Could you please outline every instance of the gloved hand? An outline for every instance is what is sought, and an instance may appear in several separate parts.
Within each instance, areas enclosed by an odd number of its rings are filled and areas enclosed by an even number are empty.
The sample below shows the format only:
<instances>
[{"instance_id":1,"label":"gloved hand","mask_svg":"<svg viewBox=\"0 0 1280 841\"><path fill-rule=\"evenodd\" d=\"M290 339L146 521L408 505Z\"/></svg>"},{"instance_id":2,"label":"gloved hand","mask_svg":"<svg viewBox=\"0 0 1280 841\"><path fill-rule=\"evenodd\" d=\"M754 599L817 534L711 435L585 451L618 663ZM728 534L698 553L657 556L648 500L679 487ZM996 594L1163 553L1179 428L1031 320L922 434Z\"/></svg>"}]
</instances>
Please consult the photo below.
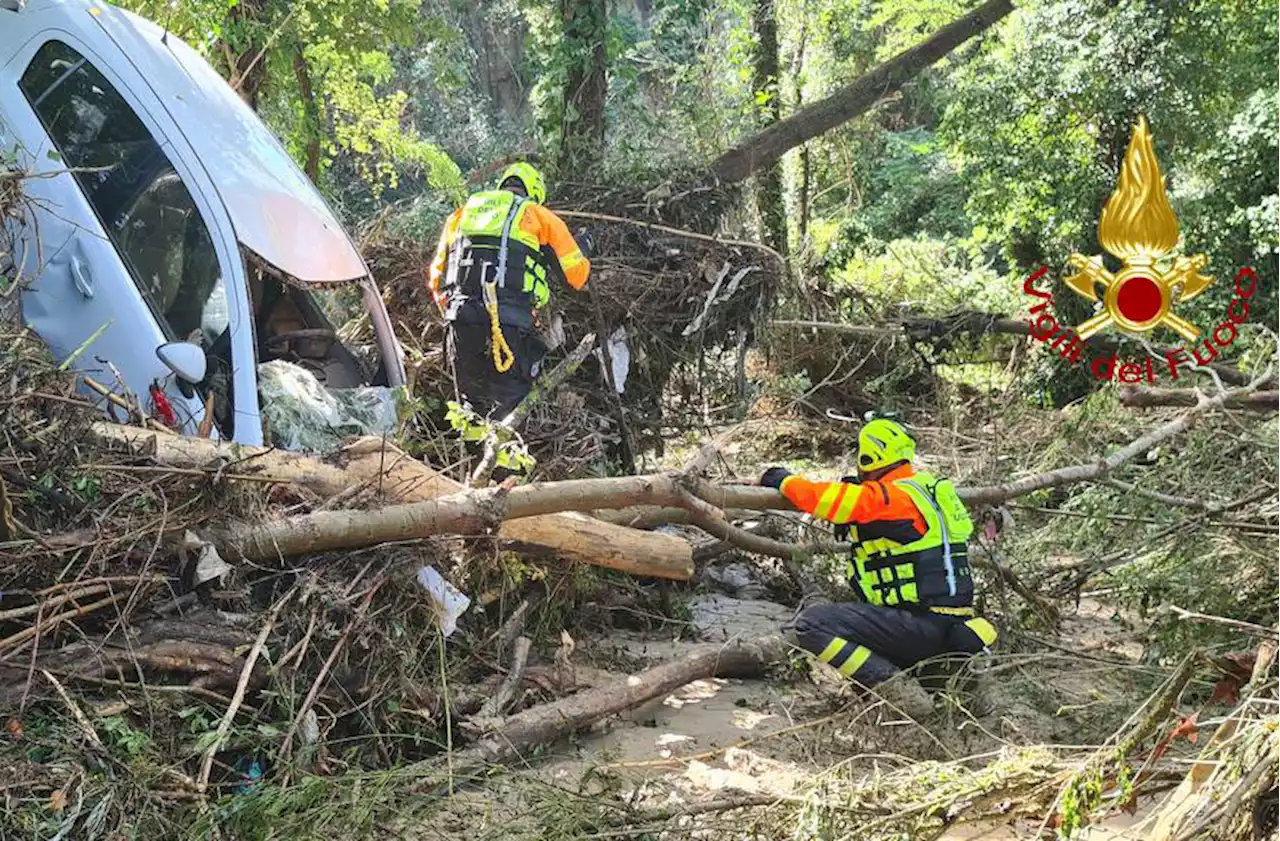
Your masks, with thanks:
<instances>
[{"instance_id":1,"label":"gloved hand","mask_svg":"<svg viewBox=\"0 0 1280 841\"><path fill-rule=\"evenodd\" d=\"M587 228L581 228L574 233L574 238L582 254L589 259L594 256L594 243L590 233Z\"/></svg>"},{"instance_id":2,"label":"gloved hand","mask_svg":"<svg viewBox=\"0 0 1280 841\"><path fill-rule=\"evenodd\" d=\"M767 469L763 474L760 480L760 485L777 489L780 489L783 482L791 473L784 468L775 466Z\"/></svg>"}]
</instances>

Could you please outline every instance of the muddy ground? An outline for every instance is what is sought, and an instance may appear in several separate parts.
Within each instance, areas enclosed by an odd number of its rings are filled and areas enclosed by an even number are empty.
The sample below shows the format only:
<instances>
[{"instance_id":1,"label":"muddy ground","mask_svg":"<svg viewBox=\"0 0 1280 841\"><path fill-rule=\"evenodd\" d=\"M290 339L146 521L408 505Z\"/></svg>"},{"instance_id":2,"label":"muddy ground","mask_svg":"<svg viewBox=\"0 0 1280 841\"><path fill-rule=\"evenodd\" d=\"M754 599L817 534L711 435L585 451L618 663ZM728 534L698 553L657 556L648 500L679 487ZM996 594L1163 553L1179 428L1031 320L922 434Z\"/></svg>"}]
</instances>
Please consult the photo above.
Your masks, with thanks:
<instances>
[{"instance_id":1,"label":"muddy ground","mask_svg":"<svg viewBox=\"0 0 1280 841\"><path fill-rule=\"evenodd\" d=\"M634 807L657 808L705 803L728 797L766 795L784 799L800 795L822 773L841 763L871 775L921 758L952 759L1019 745L1066 745L1098 740L1128 702L1143 651L1134 622L1121 620L1113 606L1086 597L1063 620L1053 644L1097 658L1095 667L1081 667L1078 657L1067 670L1051 653L991 658L973 696L937 699L933 719L917 723L893 712L874 697L862 697L831 668L798 654L789 670L756 680L701 679L545 750L537 762L479 790L460 789L439 820L421 830L426 838L502 838L519 831L519 837L554 837L558 809L572 815L575 805L610 797ZM608 671L619 679L647 667L669 661L696 643L773 633L795 613L792 608L763 598L742 599L711 589L689 601L690 623L673 634L619 632L577 640L573 660L587 669ZM939 838L1005 841L1034 837L1037 825L1019 822L959 827ZM1135 816L1124 814L1092 829L1087 839L1142 839L1140 820L1145 811ZM980 695L988 708L975 715L956 707ZM732 837L712 823L703 837Z\"/></svg>"}]
</instances>

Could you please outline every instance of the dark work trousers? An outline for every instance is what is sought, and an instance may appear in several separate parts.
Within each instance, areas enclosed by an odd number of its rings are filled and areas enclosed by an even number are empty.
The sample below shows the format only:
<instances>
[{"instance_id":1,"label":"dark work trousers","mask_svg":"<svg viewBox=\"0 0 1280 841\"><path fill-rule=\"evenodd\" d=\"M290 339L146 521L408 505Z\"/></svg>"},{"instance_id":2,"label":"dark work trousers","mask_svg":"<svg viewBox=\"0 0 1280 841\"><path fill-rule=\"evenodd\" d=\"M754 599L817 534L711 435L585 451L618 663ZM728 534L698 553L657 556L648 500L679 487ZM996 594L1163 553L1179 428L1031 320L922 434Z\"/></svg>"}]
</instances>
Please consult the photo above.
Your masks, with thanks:
<instances>
[{"instance_id":1,"label":"dark work trousers","mask_svg":"<svg viewBox=\"0 0 1280 841\"><path fill-rule=\"evenodd\" d=\"M506 372L498 372L493 363L491 327L486 315L483 323L461 318L446 323L446 349L459 392L480 416L500 420L516 408L530 391L546 350L545 345L535 333L505 324L501 325L502 332L515 358L513 365Z\"/></svg>"},{"instance_id":2,"label":"dark work trousers","mask_svg":"<svg viewBox=\"0 0 1280 841\"><path fill-rule=\"evenodd\" d=\"M948 653L977 654L985 648L982 639L959 618L860 603L817 604L804 610L794 620L795 635L801 647L865 686L874 686L900 670L909 668L922 661Z\"/></svg>"}]
</instances>

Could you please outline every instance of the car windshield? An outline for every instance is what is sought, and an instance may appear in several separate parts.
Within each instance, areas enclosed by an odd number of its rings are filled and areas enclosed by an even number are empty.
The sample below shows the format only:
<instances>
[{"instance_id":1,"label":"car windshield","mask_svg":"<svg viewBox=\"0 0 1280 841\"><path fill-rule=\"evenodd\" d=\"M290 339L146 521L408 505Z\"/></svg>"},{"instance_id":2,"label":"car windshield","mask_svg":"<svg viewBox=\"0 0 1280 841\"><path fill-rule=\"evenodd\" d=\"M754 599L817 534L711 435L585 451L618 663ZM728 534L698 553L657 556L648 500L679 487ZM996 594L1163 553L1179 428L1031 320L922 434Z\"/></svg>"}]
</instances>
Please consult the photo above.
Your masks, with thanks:
<instances>
[{"instance_id":1,"label":"car windshield","mask_svg":"<svg viewBox=\"0 0 1280 841\"><path fill-rule=\"evenodd\" d=\"M339 327L368 325L364 297L365 285L361 283L333 284L304 284L289 276L246 249L245 253L252 301L259 363L282 360L308 368L326 388L351 388L378 382L381 359L374 342L351 341L350 346L339 338Z\"/></svg>"}]
</instances>

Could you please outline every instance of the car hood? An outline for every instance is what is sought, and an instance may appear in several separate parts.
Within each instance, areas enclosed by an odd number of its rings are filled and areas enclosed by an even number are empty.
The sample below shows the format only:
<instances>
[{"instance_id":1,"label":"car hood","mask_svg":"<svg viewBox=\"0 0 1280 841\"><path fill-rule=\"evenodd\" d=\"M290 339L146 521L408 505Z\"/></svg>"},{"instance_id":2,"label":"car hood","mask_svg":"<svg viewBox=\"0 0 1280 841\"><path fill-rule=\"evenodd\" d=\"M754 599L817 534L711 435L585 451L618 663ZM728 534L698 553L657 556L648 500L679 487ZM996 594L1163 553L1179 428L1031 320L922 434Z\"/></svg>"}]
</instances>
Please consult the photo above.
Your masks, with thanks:
<instances>
[{"instance_id":1,"label":"car hood","mask_svg":"<svg viewBox=\"0 0 1280 841\"><path fill-rule=\"evenodd\" d=\"M319 192L257 115L199 54L178 38L146 20L116 7L106 6L94 18L133 63L157 95L206 170L230 216L238 240L251 251L294 278L308 283L349 282L369 274L360 254Z\"/></svg>"}]
</instances>

